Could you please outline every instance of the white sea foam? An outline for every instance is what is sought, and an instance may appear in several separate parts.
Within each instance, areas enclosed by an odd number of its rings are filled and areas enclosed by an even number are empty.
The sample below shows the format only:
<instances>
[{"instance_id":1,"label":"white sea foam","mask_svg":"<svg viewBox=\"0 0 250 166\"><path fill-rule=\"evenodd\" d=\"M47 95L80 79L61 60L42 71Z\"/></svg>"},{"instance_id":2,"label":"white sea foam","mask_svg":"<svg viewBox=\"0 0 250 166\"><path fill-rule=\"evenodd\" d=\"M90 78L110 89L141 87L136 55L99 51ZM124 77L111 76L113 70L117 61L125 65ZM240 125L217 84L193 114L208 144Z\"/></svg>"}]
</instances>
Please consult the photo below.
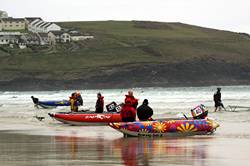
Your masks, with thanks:
<instances>
[{"instance_id":1,"label":"white sea foam","mask_svg":"<svg viewBox=\"0 0 250 166\"><path fill-rule=\"evenodd\" d=\"M201 103L208 107L211 113L214 110L213 95L217 88L213 86L211 87L191 87L169 88L134 88L134 96L139 99L139 104L141 104L144 99L149 99L149 104L154 110L155 117L170 116L174 116L180 112L189 113L190 109ZM69 111L69 107L57 107L56 109L48 110L41 109L37 110L34 106L30 96L38 97L41 100L59 100L68 99L73 91L62 91L38 91L16 92L4 92L0 93L0 119L8 118L8 122L17 121L23 122L24 121L30 123L32 117L37 115L46 116L48 112ZM93 90L79 90L81 91L84 103L84 108L94 110L96 99L96 93L101 92L104 96L105 104L115 101L117 103L124 102L125 94L127 93L127 89L95 89ZM222 89L222 99L225 106L229 105L250 106L250 86L223 86ZM241 116L241 121L249 121L248 116L240 115L236 113L231 119L237 118L237 116ZM226 114L216 114L217 117L223 118ZM243 113L247 115L250 111Z\"/></svg>"}]
</instances>

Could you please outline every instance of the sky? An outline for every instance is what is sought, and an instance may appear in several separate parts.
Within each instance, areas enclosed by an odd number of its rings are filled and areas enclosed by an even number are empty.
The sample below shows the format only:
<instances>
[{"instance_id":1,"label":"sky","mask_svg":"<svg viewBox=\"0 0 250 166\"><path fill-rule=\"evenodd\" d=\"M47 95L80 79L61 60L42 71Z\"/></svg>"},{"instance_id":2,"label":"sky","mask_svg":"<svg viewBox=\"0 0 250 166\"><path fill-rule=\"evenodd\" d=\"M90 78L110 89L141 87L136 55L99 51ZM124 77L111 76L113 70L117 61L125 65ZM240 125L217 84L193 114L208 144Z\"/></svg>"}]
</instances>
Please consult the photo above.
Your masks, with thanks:
<instances>
[{"instance_id":1,"label":"sky","mask_svg":"<svg viewBox=\"0 0 250 166\"><path fill-rule=\"evenodd\" d=\"M144 20L151 21L174 22L180 22L204 27L240 32L250 33L250 0L0 0L0 10L6 11L11 17L40 17L47 21L88 21L111 20Z\"/></svg>"}]
</instances>

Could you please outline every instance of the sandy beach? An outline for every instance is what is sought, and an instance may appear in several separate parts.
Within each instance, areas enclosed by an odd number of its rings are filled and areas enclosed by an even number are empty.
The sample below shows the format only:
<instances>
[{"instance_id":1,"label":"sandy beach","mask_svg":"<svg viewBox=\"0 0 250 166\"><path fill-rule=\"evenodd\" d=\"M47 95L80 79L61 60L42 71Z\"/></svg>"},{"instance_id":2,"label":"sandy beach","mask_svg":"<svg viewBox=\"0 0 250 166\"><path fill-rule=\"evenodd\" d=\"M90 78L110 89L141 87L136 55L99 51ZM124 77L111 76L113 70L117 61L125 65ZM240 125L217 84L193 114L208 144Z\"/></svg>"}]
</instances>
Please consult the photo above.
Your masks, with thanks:
<instances>
[{"instance_id":1,"label":"sandy beach","mask_svg":"<svg viewBox=\"0 0 250 166\"><path fill-rule=\"evenodd\" d=\"M220 123L220 127L211 135L176 138L123 138L122 134L107 126L70 126L59 122L48 117L47 113L52 111L62 111L62 109L52 110L35 110L28 96L35 92L26 92L26 94L22 94L18 93L8 93L0 95L1 100L0 115L0 165L8 166L17 165L23 166L36 165L129 165L202 165L206 166L223 165L248 165L250 158L249 159L250 150L248 146L250 143L250 110L241 110L237 112L227 112L223 111L214 113L212 104L209 100L209 95L206 103L209 107L209 116L214 118ZM176 110L183 112L190 109L185 105L192 105L200 100L189 99L193 92L210 93L210 89L208 92L197 89L180 93L180 100L185 101L182 109L177 105L172 110L163 106L172 106L174 101L179 102L179 91L173 90L172 101L169 100L161 104L152 102L153 107L159 106L155 110L155 117L169 116L176 116ZM237 100L233 101L237 104L249 103L249 91L242 91L242 95L239 95ZM229 90L224 90L224 104L231 102L232 94ZM116 91L112 90L112 92L105 92L108 100L109 96L120 94L120 91ZM39 94L45 98L49 98L52 92L40 92ZM43 121L40 121L33 116L37 115L46 117ZM84 99L88 103L87 97L93 100L95 96L91 93ZM165 94L161 90L158 97ZM153 97L158 98L155 92ZM64 92L58 96L63 96ZM150 95L143 93L145 96ZM163 112L164 109L169 110Z\"/></svg>"},{"instance_id":2,"label":"sandy beach","mask_svg":"<svg viewBox=\"0 0 250 166\"><path fill-rule=\"evenodd\" d=\"M250 123L243 123L241 126L236 123L222 123L221 128L217 130L214 135L177 138L123 138L122 134L115 132L110 128L106 126L94 127L78 127L61 125L60 127L36 127L31 130L24 129L20 130L4 130L0 132L0 160L3 165L80 165L167 165L237 165L247 165L250 160L249 158L250 150L248 146L250 143L250 132L244 131L250 127Z\"/></svg>"}]
</instances>

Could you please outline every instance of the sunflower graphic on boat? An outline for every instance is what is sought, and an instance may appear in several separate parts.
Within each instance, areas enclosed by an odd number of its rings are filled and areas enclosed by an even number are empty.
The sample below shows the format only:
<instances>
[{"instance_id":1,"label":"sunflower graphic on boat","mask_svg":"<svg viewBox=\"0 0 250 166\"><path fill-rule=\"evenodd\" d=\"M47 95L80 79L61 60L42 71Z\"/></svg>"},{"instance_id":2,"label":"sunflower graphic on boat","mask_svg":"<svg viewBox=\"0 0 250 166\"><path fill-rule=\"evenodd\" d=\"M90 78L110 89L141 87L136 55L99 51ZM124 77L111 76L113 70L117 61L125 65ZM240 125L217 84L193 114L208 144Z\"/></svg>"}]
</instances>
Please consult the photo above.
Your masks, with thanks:
<instances>
[{"instance_id":1,"label":"sunflower graphic on boat","mask_svg":"<svg viewBox=\"0 0 250 166\"><path fill-rule=\"evenodd\" d=\"M154 125L153 126L154 132L159 133L165 133L163 132L167 131L167 125L165 123L161 122L156 122L152 124Z\"/></svg>"},{"instance_id":2,"label":"sunflower graphic on boat","mask_svg":"<svg viewBox=\"0 0 250 166\"><path fill-rule=\"evenodd\" d=\"M194 117L188 117L186 116L182 118L176 118L162 119L150 121L145 121L125 122L111 123L110 126L124 134L125 138L127 136L147 136L151 137L157 136L159 137L164 136L168 137L169 136L187 136L205 134L210 134L214 132L219 126L219 125L214 119L210 118L207 117L208 112L207 111L204 106L205 105L199 105L192 110L193 116ZM196 113L195 110L201 110L200 112L196 111Z\"/></svg>"},{"instance_id":3,"label":"sunflower graphic on boat","mask_svg":"<svg viewBox=\"0 0 250 166\"><path fill-rule=\"evenodd\" d=\"M197 131L197 128L193 125L195 124L190 124L188 122L184 123L180 124L181 125L177 127L177 131L182 132L193 132Z\"/></svg>"}]
</instances>

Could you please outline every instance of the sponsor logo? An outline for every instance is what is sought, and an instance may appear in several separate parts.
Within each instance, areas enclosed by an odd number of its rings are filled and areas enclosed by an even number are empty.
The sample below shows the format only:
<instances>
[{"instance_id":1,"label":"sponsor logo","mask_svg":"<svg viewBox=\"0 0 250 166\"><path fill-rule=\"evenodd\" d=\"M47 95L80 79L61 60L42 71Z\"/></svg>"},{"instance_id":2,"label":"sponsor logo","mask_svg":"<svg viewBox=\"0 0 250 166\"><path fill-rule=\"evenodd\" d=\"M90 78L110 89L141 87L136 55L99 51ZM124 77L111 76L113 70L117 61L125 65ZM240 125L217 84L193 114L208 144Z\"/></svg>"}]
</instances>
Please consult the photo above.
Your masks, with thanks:
<instances>
[{"instance_id":1,"label":"sponsor logo","mask_svg":"<svg viewBox=\"0 0 250 166\"><path fill-rule=\"evenodd\" d=\"M91 115L85 116L85 119L107 119L111 118L111 115L106 115L99 114L95 115Z\"/></svg>"},{"instance_id":2,"label":"sponsor logo","mask_svg":"<svg viewBox=\"0 0 250 166\"><path fill-rule=\"evenodd\" d=\"M154 138L154 136L161 137L164 135L162 134L157 134L153 133L155 134L149 133L138 133L138 136L149 137L153 136Z\"/></svg>"}]
</instances>

